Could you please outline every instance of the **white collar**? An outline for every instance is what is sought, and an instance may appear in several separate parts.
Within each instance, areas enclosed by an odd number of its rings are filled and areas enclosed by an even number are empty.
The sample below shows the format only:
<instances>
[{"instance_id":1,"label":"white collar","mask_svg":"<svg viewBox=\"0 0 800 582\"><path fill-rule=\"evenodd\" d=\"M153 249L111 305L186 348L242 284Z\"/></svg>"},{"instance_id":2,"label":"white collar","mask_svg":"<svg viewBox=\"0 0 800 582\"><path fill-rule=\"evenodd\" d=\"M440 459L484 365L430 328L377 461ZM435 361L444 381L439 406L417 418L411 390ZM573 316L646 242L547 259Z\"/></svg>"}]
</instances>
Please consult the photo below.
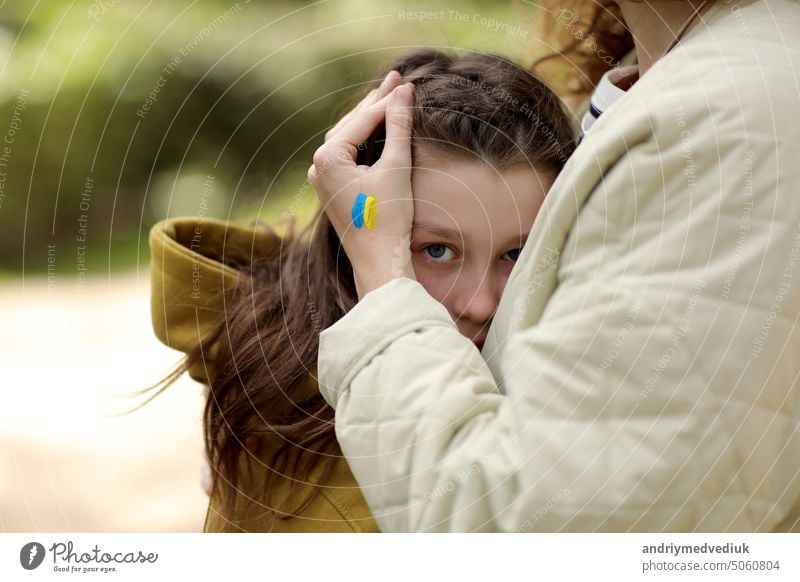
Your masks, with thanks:
<instances>
[{"instance_id":1,"label":"white collar","mask_svg":"<svg viewBox=\"0 0 800 582\"><path fill-rule=\"evenodd\" d=\"M581 123L581 133L585 134L598 118L610 107L625 94L627 89L638 77L638 64L624 67L617 67L606 72L600 80L589 101L589 107L584 116ZM624 89L620 86L627 87Z\"/></svg>"}]
</instances>

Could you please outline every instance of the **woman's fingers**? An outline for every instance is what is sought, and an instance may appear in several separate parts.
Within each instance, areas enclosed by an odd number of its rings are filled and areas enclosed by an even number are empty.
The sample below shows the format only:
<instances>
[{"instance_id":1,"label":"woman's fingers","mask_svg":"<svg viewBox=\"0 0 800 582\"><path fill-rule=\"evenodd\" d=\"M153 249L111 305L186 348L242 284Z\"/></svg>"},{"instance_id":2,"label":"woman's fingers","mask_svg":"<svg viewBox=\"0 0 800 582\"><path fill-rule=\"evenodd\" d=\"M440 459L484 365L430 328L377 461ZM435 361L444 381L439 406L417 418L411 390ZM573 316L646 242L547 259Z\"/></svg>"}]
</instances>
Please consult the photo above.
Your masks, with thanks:
<instances>
[{"instance_id":1,"label":"woman's fingers","mask_svg":"<svg viewBox=\"0 0 800 582\"><path fill-rule=\"evenodd\" d=\"M338 121L335 126L326 132L325 137L325 141L329 141L339 130L350 122L355 115L383 98L387 95L399 84L402 79L401 75L397 71L393 70L386 75L379 87L371 91L351 110Z\"/></svg>"}]
</instances>

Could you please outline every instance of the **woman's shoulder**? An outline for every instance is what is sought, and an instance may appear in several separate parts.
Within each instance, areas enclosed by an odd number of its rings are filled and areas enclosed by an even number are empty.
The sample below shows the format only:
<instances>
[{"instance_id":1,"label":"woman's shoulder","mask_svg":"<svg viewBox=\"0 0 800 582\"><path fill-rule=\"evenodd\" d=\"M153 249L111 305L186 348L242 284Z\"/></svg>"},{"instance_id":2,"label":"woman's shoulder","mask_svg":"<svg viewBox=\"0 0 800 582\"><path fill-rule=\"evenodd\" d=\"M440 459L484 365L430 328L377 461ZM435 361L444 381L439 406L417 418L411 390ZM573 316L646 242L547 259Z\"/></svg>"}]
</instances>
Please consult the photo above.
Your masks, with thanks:
<instances>
[{"instance_id":1,"label":"woman's shoulder","mask_svg":"<svg viewBox=\"0 0 800 582\"><path fill-rule=\"evenodd\" d=\"M573 157L591 164L598 158L607 166L630 154L637 144L648 142L662 155L670 151L680 152L690 141L695 150L703 144L726 150L743 149L747 136L766 131L787 136L800 132L800 123L796 115L798 104L797 81L791 72L800 70L800 4L797 0L758 0L739 6L719 1L712 12L668 54L655 63L591 128L579 149ZM766 149L774 146L774 141L761 140L754 146Z\"/></svg>"},{"instance_id":2,"label":"woman's shoulder","mask_svg":"<svg viewBox=\"0 0 800 582\"><path fill-rule=\"evenodd\" d=\"M644 103L659 105L650 109L654 115L667 116L679 124L681 108L702 112L707 116L732 114L763 118L772 116L796 118L795 111L784 110L780 105L797 105L797 78L792 72L800 69L800 2L796 0L759 0L737 3L718 1L703 23L692 30L671 52L655 63L629 93Z\"/></svg>"}]
</instances>

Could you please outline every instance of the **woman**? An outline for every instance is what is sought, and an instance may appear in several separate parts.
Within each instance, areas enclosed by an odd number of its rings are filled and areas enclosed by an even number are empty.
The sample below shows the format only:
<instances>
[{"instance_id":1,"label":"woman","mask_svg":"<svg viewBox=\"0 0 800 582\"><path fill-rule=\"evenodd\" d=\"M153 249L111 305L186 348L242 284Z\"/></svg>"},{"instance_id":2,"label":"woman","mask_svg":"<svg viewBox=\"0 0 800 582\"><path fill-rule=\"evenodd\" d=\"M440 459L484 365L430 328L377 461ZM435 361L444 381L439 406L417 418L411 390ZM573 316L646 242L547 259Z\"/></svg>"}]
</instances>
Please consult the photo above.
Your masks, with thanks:
<instances>
[{"instance_id":1,"label":"woman","mask_svg":"<svg viewBox=\"0 0 800 582\"><path fill-rule=\"evenodd\" d=\"M800 303L800 184L798 100L800 60L800 5L794 0L675 2L618 0L619 9L636 45L640 78L593 123L548 194L505 289L481 353L463 342L447 313L415 279L413 264L402 270L386 268L390 258L403 250L413 213L413 184L408 174L411 87L396 88L382 109L390 139L377 171L356 165L350 152L373 128L378 112L359 112L318 150L308 174L352 264L360 301L347 315L321 333L318 366L321 393L336 410L336 437L382 530L617 531L800 531L800 359L800 335L796 329ZM351 228L354 185L377 199L379 211L373 231ZM593 30L601 47L626 34L607 29ZM582 14L580 2L554 3ZM557 10L551 10L551 27L559 29Z\"/></svg>"},{"instance_id":2,"label":"woman","mask_svg":"<svg viewBox=\"0 0 800 582\"><path fill-rule=\"evenodd\" d=\"M310 242L304 235L280 237L269 228L252 230L212 220L172 219L154 225L150 237L152 255L153 323L158 338L189 355L166 381L167 385L187 369L193 378L211 386L205 413L206 444L214 475L205 531L377 531L377 527L339 449L333 429L333 411L319 394L315 372L319 331L340 319L357 301L351 267L324 212L319 211ZM391 64L393 72L361 102L365 110L381 106L391 86L403 80L417 86L414 135L409 153L417 199L408 255L424 287L452 317L463 344L480 348L503 288L549 186L574 148L572 128L556 96L531 74L502 58L472 53L456 56L433 50L421 50L404 55ZM359 164L372 165L380 156L387 137L379 126L356 149Z\"/></svg>"}]
</instances>

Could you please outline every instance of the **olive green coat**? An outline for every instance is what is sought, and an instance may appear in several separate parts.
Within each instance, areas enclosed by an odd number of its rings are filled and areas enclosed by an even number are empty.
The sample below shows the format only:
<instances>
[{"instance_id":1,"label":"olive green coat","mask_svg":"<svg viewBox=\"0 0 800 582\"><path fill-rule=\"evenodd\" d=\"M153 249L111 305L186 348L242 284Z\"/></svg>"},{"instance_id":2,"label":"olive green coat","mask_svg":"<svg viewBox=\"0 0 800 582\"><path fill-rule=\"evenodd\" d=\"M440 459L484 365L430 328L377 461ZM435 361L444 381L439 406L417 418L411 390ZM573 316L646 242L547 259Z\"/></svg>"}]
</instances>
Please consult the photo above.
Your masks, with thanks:
<instances>
[{"instance_id":1,"label":"olive green coat","mask_svg":"<svg viewBox=\"0 0 800 582\"><path fill-rule=\"evenodd\" d=\"M151 309L153 329L159 340L177 350L188 352L221 321L239 278L248 276L241 268L255 257L276 257L275 239L259 229L208 218L188 217L161 221L152 227L149 237L151 253ZM321 492L304 511L288 520L275 520L262 504L244 495L238 496L234 519L230 521L221 517L218 512L222 499L217 495L210 500L204 531L357 532L377 532L378 528L344 457L337 460L331 475L321 486ZM279 442L265 442L263 438L255 454L242 462L250 464L251 473L243 463L240 475L243 490L256 491L266 476L268 462ZM204 360L189 368L189 375L198 382L207 383L208 371L213 364L215 352L212 346ZM272 499L282 499L292 480L283 476L272 491ZM308 391L318 391L315 366L308 378ZM319 482L315 470L309 475L302 475L307 487ZM309 453L298 450L292 454L303 456ZM305 490L298 494L305 497Z\"/></svg>"}]
</instances>

